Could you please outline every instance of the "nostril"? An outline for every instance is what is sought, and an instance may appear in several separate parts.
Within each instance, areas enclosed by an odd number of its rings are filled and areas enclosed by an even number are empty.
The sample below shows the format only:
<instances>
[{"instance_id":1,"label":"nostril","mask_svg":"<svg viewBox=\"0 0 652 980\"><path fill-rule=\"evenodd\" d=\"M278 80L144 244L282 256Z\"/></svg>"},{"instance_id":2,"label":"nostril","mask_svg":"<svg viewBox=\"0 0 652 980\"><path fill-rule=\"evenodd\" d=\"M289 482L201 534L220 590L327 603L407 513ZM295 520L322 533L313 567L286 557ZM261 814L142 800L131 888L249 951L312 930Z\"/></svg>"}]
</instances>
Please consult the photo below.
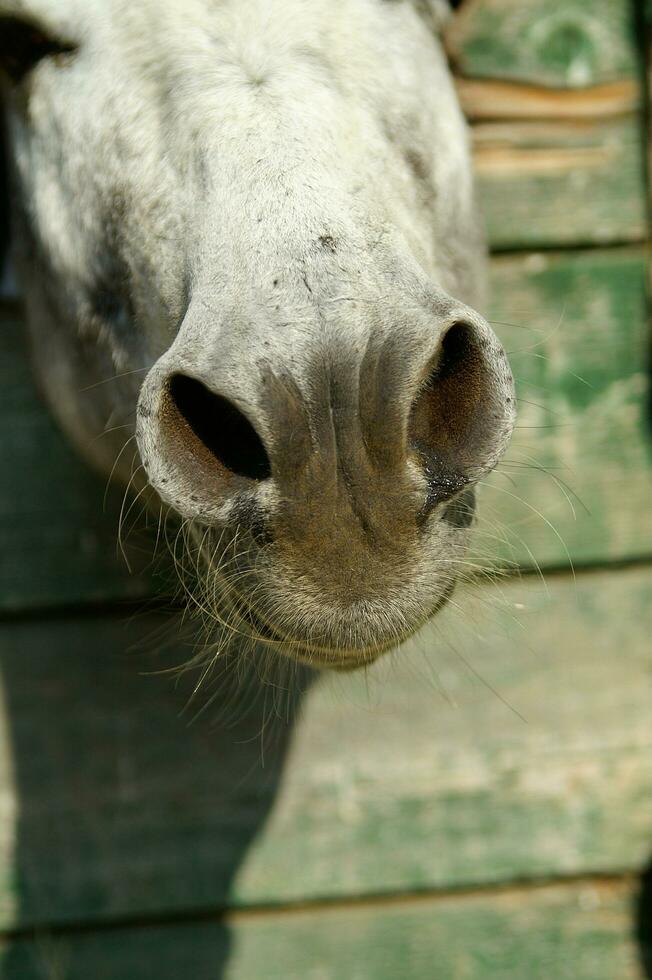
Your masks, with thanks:
<instances>
[{"instance_id":1,"label":"nostril","mask_svg":"<svg viewBox=\"0 0 652 980\"><path fill-rule=\"evenodd\" d=\"M475 480L493 455L496 438L496 417L500 399L491 360L487 352L488 342L473 326L464 322L457 322L448 329L430 366L426 378L412 406L409 423L409 443L418 456L429 484L428 511L439 502L449 498Z\"/></svg>"},{"instance_id":2,"label":"nostril","mask_svg":"<svg viewBox=\"0 0 652 980\"><path fill-rule=\"evenodd\" d=\"M441 352L434 370L436 376L441 377L457 369L463 362L467 361L468 355L472 356L477 345L473 328L462 322L457 322L450 327L442 339Z\"/></svg>"},{"instance_id":3,"label":"nostril","mask_svg":"<svg viewBox=\"0 0 652 980\"><path fill-rule=\"evenodd\" d=\"M182 374L174 374L168 383L169 405L188 426L194 439L226 469L237 475L259 481L267 479L271 474L270 461L262 442L254 427L231 401L212 392L198 380Z\"/></svg>"}]
</instances>

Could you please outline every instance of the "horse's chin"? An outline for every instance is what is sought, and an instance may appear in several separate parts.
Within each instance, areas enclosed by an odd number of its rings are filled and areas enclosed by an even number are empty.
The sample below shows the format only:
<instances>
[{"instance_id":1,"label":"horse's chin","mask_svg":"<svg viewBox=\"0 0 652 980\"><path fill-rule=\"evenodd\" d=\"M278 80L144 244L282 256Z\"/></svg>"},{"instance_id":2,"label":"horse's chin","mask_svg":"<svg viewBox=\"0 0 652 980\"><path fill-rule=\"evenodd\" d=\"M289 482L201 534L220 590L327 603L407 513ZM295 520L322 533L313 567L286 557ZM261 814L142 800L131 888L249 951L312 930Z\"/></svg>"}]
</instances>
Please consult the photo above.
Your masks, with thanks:
<instances>
[{"instance_id":1,"label":"horse's chin","mask_svg":"<svg viewBox=\"0 0 652 980\"><path fill-rule=\"evenodd\" d=\"M284 653L293 659L316 669L326 669L341 672L349 672L370 666L383 654L395 648L409 636L407 635L399 640L393 639L382 645L377 645L361 648L314 647L301 644L287 644Z\"/></svg>"},{"instance_id":2,"label":"horse's chin","mask_svg":"<svg viewBox=\"0 0 652 980\"><path fill-rule=\"evenodd\" d=\"M380 638L370 643L352 647L337 645L322 644L284 633L282 629L263 617L250 606L247 612L247 617L258 642L293 660L317 669L326 669L341 672L349 672L370 666L384 654L399 647L418 631L446 605L455 588L455 582L452 581L427 614L412 626L390 637Z\"/></svg>"},{"instance_id":3,"label":"horse's chin","mask_svg":"<svg viewBox=\"0 0 652 980\"><path fill-rule=\"evenodd\" d=\"M402 640L393 639L381 644L373 644L349 648L340 646L319 644L285 633L255 611L250 607L247 614L250 629L258 642L262 645L271 649L292 660L317 669L330 669L343 672L355 670L371 664L386 651L398 645Z\"/></svg>"}]
</instances>

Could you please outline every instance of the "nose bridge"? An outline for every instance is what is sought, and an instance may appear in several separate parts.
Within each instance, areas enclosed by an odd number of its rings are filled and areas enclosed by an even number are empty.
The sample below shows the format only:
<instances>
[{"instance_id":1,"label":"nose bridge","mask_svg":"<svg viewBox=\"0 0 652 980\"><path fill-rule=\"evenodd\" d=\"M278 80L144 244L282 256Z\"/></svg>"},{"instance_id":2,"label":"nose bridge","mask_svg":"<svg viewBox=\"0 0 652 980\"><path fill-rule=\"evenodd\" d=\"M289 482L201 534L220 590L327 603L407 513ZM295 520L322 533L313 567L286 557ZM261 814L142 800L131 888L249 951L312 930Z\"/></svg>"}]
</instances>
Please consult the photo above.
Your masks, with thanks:
<instances>
[{"instance_id":1,"label":"nose bridge","mask_svg":"<svg viewBox=\"0 0 652 980\"><path fill-rule=\"evenodd\" d=\"M369 329L365 335L326 335L321 342L311 344L317 350L305 360L305 376L299 380L269 371L266 390L275 397L266 401L266 421L274 435L275 454L286 457L290 434L296 450L298 445L297 430L302 433L301 448L309 454L302 462L322 487L343 480L351 490L356 486L367 486L374 473L396 471L405 461L409 407L424 360L432 354L433 336L424 335L396 336L390 331ZM295 450L291 455L295 476L300 461ZM285 459L280 458L276 466L286 468ZM286 396L292 390L291 406Z\"/></svg>"},{"instance_id":2,"label":"nose bridge","mask_svg":"<svg viewBox=\"0 0 652 980\"><path fill-rule=\"evenodd\" d=\"M261 365L261 389L259 405L264 426L268 433L273 472L284 497L293 498L317 491L322 499L335 492L342 481L351 489L368 475L369 460L361 425L360 400L360 378L361 356L354 345L343 342L336 346L315 345L318 349L305 363L304 377L294 377L285 366Z\"/></svg>"},{"instance_id":3,"label":"nose bridge","mask_svg":"<svg viewBox=\"0 0 652 980\"><path fill-rule=\"evenodd\" d=\"M351 470L354 459L360 468L366 468L366 454L361 430L359 406L360 388L360 353L353 344L341 343L324 350L321 356L314 361L310 373L312 377L311 392L311 413L315 441L325 466L334 473L339 465Z\"/></svg>"}]
</instances>

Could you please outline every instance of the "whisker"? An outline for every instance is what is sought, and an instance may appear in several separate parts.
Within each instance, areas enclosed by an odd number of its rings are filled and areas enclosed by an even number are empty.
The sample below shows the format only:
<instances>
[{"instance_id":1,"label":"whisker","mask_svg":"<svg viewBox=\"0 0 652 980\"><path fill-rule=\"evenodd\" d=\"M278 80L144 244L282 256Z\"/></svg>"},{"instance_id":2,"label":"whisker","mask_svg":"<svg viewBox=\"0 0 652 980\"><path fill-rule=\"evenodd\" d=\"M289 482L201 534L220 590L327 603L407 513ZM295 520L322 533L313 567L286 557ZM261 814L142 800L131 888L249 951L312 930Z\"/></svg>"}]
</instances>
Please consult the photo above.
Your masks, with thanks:
<instances>
[{"instance_id":1,"label":"whisker","mask_svg":"<svg viewBox=\"0 0 652 980\"><path fill-rule=\"evenodd\" d=\"M130 370L111 376L92 384L78 390L80 394L89 391L113 381L132 375L142 373L150 370L150 366L148 366L143 368Z\"/></svg>"},{"instance_id":2,"label":"whisker","mask_svg":"<svg viewBox=\"0 0 652 980\"><path fill-rule=\"evenodd\" d=\"M546 517L531 504L510 491L482 481L480 481L478 485L488 486L499 492L505 493L522 504L530 510L537 516L552 530L565 552L574 581L576 581L575 569L570 552L566 544L558 530Z\"/></svg>"},{"instance_id":3,"label":"whisker","mask_svg":"<svg viewBox=\"0 0 652 980\"><path fill-rule=\"evenodd\" d=\"M103 511L106 511L107 498L112 479L119 461L128 445L137 438L134 433L125 442L115 459L106 484L103 499ZM132 466L133 468L133 461Z\"/></svg>"}]
</instances>

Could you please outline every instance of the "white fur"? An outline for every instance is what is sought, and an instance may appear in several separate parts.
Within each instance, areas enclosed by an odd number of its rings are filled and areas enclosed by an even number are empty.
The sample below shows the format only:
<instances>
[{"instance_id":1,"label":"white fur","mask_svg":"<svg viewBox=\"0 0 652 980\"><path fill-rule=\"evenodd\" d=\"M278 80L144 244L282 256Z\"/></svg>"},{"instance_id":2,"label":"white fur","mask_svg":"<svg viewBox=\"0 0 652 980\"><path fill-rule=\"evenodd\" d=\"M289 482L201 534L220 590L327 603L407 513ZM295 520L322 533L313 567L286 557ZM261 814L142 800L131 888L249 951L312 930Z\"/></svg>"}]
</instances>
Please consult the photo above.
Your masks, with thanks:
<instances>
[{"instance_id":1,"label":"white fur","mask_svg":"<svg viewBox=\"0 0 652 980\"><path fill-rule=\"evenodd\" d=\"M356 365L373 346L398 342L396 390L391 395L409 411L437 345L451 323L464 318L486 342L496 378L496 434L473 465L474 479L493 466L508 440L514 409L505 405L512 381L490 329L473 310L483 303L485 269L482 236L474 204L467 134L436 32L446 17L447 4L370 0L0 0L0 13L29 13L79 48L73 56L38 64L29 82L29 95L8 91L10 138L24 213L18 222L28 246L20 263L27 290L36 359L54 410L82 450L102 469L129 478L129 453L115 461L127 435L136 432L135 407L139 397L138 444L147 475L160 496L184 516L220 526L229 520L232 499L219 499L165 451L160 413L167 377L175 371L190 374L227 397L254 421L263 441L274 450L277 420L262 409L261 365L292 377L305 404L314 407L319 359ZM326 632L352 636L351 645L384 642L383 618L413 626L436 605L451 579L450 564L466 540L434 522L427 537L405 539L405 560L395 558L344 616L341 595L359 573L343 559L340 581L325 587L313 568L301 593L293 558L275 559L268 568L269 608L285 608L289 633L298 620L329 621ZM271 512L285 505L277 484L257 489L257 501ZM124 308L103 314L104 283L109 294L124 291ZM410 495L421 493L423 479L415 471L405 478ZM115 437L98 438L108 427L121 425Z\"/></svg>"}]
</instances>

